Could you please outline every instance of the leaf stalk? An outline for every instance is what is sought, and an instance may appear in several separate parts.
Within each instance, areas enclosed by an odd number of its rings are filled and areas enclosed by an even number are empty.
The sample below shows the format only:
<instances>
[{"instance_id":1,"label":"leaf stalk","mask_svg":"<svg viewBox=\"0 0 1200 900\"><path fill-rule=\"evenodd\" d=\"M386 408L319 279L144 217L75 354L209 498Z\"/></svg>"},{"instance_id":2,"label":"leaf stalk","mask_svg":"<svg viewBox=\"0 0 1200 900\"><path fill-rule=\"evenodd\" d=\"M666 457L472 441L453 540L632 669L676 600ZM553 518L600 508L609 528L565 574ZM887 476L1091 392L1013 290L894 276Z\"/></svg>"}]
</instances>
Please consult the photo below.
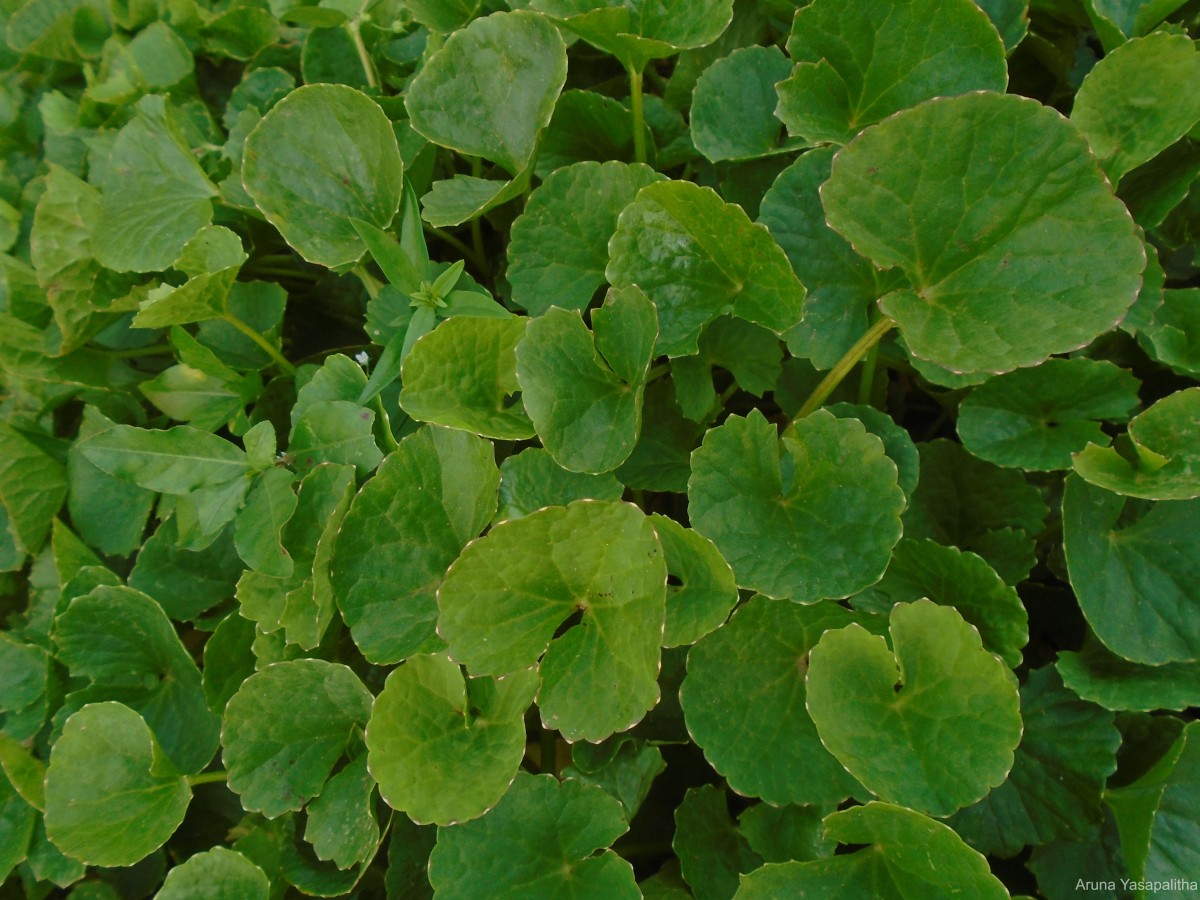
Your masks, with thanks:
<instances>
[{"instance_id":1,"label":"leaf stalk","mask_svg":"<svg viewBox=\"0 0 1200 900\"><path fill-rule=\"evenodd\" d=\"M805 417L822 406L831 394L863 357L876 346L879 342L896 324L894 320L885 315L872 325L868 330L843 356L829 371L807 399L795 417L794 421Z\"/></svg>"}]
</instances>

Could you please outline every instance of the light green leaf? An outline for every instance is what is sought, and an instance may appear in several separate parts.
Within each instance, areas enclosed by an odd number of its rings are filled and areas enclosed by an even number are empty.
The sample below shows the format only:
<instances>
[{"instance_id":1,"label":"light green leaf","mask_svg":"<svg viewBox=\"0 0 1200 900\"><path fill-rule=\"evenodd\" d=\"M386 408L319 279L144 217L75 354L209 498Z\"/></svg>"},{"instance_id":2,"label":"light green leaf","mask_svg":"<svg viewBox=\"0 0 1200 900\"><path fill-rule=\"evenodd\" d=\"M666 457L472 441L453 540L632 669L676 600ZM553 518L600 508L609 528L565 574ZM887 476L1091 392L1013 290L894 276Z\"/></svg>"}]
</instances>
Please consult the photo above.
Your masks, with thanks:
<instances>
[{"instance_id":1,"label":"light green leaf","mask_svg":"<svg viewBox=\"0 0 1200 900\"><path fill-rule=\"evenodd\" d=\"M309 806L304 838L313 848L318 859L332 862L340 869L346 869L373 859L381 839L379 823L376 818L374 798L376 782L367 768L367 756L362 754L329 779L319 797Z\"/></svg>"},{"instance_id":2,"label":"light green leaf","mask_svg":"<svg viewBox=\"0 0 1200 900\"><path fill-rule=\"evenodd\" d=\"M331 84L309 84L298 89L275 105L246 138L241 174L245 188L264 215L299 254L309 261L332 268L352 264L362 256L367 248L349 220L354 217L386 229L400 206L403 166L392 124L377 103L353 88Z\"/></svg>"},{"instance_id":3,"label":"light green leaf","mask_svg":"<svg viewBox=\"0 0 1200 900\"><path fill-rule=\"evenodd\" d=\"M619 217L617 229L610 242L606 278L616 288L637 284L657 307L659 322L657 353L678 356L697 352L697 337L705 324L728 312L781 334L799 322L804 291L780 247L772 239L764 226L753 224L738 205L723 203L717 193L689 182L667 181L645 186Z\"/></svg>"},{"instance_id":4,"label":"light green leaf","mask_svg":"<svg viewBox=\"0 0 1200 900\"><path fill-rule=\"evenodd\" d=\"M865 127L931 98L956 96L976 91L1003 91L1008 83L1003 44L986 15L972 0L914 0L900 5L876 0L816 0L796 13L787 47L796 66L790 78L780 83L778 114L790 132L813 142L844 143Z\"/></svg>"},{"instance_id":5,"label":"light green leaf","mask_svg":"<svg viewBox=\"0 0 1200 900\"><path fill-rule=\"evenodd\" d=\"M549 123L554 103L565 82L567 66L565 46L556 29L543 17L522 10L479 18L453 34L427 62L410 85L404 102L414 129L433 142L469 155L481 156L496 163L514 175L526 169L534 154L538 133Z\"/></svg>"},{"instance_id":6,"label":"light green leaf","mask_svg":"<svg viewBox=\"0 0 1200 900\"><path fill-rule=\"evenodd\" d=\"M760 797L770 804L809 803L836 804L862 789L822 745L804 705L807 656L825 631L868 619L831 603L808 607L758 596L739 608L727 624L700 640L688 654L687 674L679 693L688 731L715 770L725 777L733 790L746 796Z\"/></svg>"},{"instance_id":7,"label":"light green leaf","mask_svg":"<svg viewBox=\"0 0 1200 900\"><path fill-rule=\"evenodd\" d=\"M117 135L101 181L102 194L100 214L92 238L92 250L100 264L115 271L149 272L166 269L196 232L209 223L212 215L211 198L218 194L194 155L163 96L150 94L138 101L136 115Z\"/></svg>"},{"instance_id":8,"label":"light green leaf","mask_svg":"<svg viewBox=\"0 0 1200 900\"><path fill-rule=\"evenodd\" d=\"M289 443L288 452L297 471L304 476L319 464L328 463L354 465L362 476L375 469L383 458L374 438L375 412L353 402L344 400L322 400L312 403L296 420Z\"/></svg>"},{"instance_id":9,"label":"light green leaf","mask_svg":"<svg viewBox=\"0 0 1200 900\"><path fill-rule=\"evenodd\" d=\"M61 736L52 748L46 779L46 830L49 837L65 854L88 864L108 867L133 865L165 843L182 821L192 794L186 779L164 758L151 730L136 712L116 702L90 704L68 718Z\"/></svg>"},{"instance_id":10,"label":"light green leaf","mask_svg":"<svg viewBox=\"0 0 1200 900\"><path fill-rule=\"evenodd\" d=\"M789 76L792 66L777 47L754 46L735 50L705 69L696 83L691 114L692 139L700 153L713 162L725 160L753 159L791 148L778 146L782 125L774 113L778 100L775 85Z\"/></svg>"},{"instance_id":11,"label":"light green leaf","mask_svg":"<svg viewBox=\"0 0 1200 900\"><path fill-rule=\"evenodd\" d=\"M499 802L514 778L524 755L526 738L524 716L540 684L535 670L520 670L501 680L490 678L465 678L458 665L443 655L411 657L400 667L391 672L377 700L366 734L370 769L386 802L419 824L448 825L478 817Z\"/></svg>"},{"instance_id":12,"label":"light green leaf","mask_svg":"<svg viewBox=\"0 0 1200 900\"><path fill-rule=\"evenodd\" d=\"M517 395L520 389L517 379L515 348L524 336L528 319L513 317L504 319L457 316L443 321L434 331L417 341L402 368L403 388L399 399L402 409L417 420L465 430L487 437L518 440L533 437L534 430Z\"/></svg>"},{"instance_id":13,"label":"light green leaf","mask_svg":"<svg viewBox=\"0 0 1200 900\"><path fill-rule=\"evenodd\" d=\"M235 543L238 553L248 566L267 575L286 578L293 573L293 561L282 541L282 533L288 521L296 510L298 499L292 487L297 477L284 468L271 468L261 474L248 494L245 505L235 521Z\"/></svg>"},{"instance_id":14,"label":"light green leaf","mask_svg":"<svg viewBox=\"0 0 1200 900\"><path fill-rule=\"evenodd\" d=\"M205 644L203 654L203 684L209 708L219 715L245 679L254 673L256 669L252 646L255 636L255 625L235 611L225 617L215 628Z\"/></svg>"},{"instance_id":15,"label":"light green leaf","mask_svg":"<svg viewBox=\"0 0 1200 900\"><path fill-rule=\"evenodd\" d=\"M1099 421L1123 421L1138 403L1138 379L1109 362L1082 358L1048 360L1033 369L1022 369L993 378L971 392L959 407L958 432L966 449L975 456L1000 465L1040 471L1070 468L1071 455L1084 449L1089 443L1104 444L1108 443Z\"/></svg>"},{"instance_id":16,"label":"light green leaf","mask_svg":"<svg viewBox=\"0 0 1200 900\"><path fill-rule=\"evenodd\" d=\"M532 896L561 897L602 897L608 900L633 900L640 896L631 865L606 848L628 828L619 802L597 787L570 780L560 782L548 775L537 776L521 773L498 805L479 820L451 827L439 827L437 843L429 859L429 879L439 899L458 900L485 896L494 900L515 900Z\"/></svg>"},{"instance_id":17,"label":"light green leaf","mask_svg":"<svg viewBox=\"0 0 1200 900\"><path fill-rule=\"evenodd\" d=\"M731 415L723 425L708 432L701 448L694 453L688 490L689 512L694 528L713 541L732 566L741 587L805 603L848 596L878 580L901 533L899 517L906 500L897 483L897 468L885 455L882 443L854 419L840 419L821 411L795 423L779 443L775 428L756 410L747 419Z\"/></svg>"},{"instance_id":18,"label":"light green leaf","mask_svg":"<svg viewBox=\"0 0 1200 900\"><path fill-rule=\"evenodd\" d=\"M218 720L208 710L198 669L160 606L149 597L129 587L101 586L76 599L55 619L54 641L58 649L57 656L75 678L86 678L91 684L67 696L67 710L76 709L91 701L116 700L142 716L173 765L183 773L198 773L210 762L218 746Z\"/></svg>"},{"instance_id":19,"label":"light green leaf","mask_svg":"<svg viewBox=\"0 0 1200 900\"><path fill-rule=\"evenodd\" d=\"M87 460L105 472L150 490L171 494L185 494L202 489L224 485L249 473L245 452L229 441L207 432L184 425L165 430L153 430L117 424L79 443L80 451Z\"/></svg>"},{"instance_id":20,"label":"light green leaf","mask_svg":"<svg viewBox=\"0 0 1200 900\"><path fill-rule=\"evenodd\" d=\"M703 785L688 790L675 812L675 830L672 847L679 860L683 877L697 900L729 900L737 892L739 875L761 866L762 861L734 825L729 813L725 792L714 785Z\"/></svg>"},{"instance_id":21,"label":"light green leaf","mask_svg":"<svg viewBox=\"0 0 1200 900\"><path fill-rule=\"evenodd\" d=\"M682 646L694 643L723 624L738 600L738 591L733 571L712 542L692 529L685 528L673 520L657 514L650 517L662 545L669 576L666 606L666 624L663 641L665 647Z\"/></svg>"},{"instance_id":22,"label":"light green leaf","mask_svg":"<svg viewBox=\"0 0 1200 900\"><path fill-rule=\"evenodd\" d=\"M205 852L196 854L168 871L162 886L155 896L155 900L266 900L270 893L270 883L262 869L238 852L217 846Z\"/></svg>"},{"instance_id":23,"label":"light green leaf","mask_svg":"<svg viewBox=\"0 0 1200 900\"><path fill-rule=\"evenodd\" d=\"M463 663L472 674L504 675L528 667L545 654L540 667L542 683L538 701L544 726L560 731L567 740L598 741L634 726L659 699L657 680L664 619L666 571L662 550L649 520L630 504L584 500L565 507L551 507L496 526L485 537L468 545L449 571L438 592L438 632L448 644L451 657ZM556 637L562 624L579 616L580 622Z\"/></svg>"},{"instance_id":24,"label":"light green leaf","mask_svg":"<svg viewBox=\"0 0 1200 900\"><path fill-rule=\"evenodd\" d=\"M458 174L451 178L434 182L430 191L421 197L422 219L436 228L452 227L479 217L489 211L522 195L529 185L532 170L526 167L511 181L486 179L468 175Z\"/></svg>"},{"instance_id":25,"label":"light green leaf","mask_svg":"<svg viewBox=\"0 0 1200 900\"><path fill-rule=\"evenodd\" d=\"M966 845L951 828L909 809L887 803L873 802L832 814L826 820L826 834L840 844L869 845L866 849L814 861L768 864L743 878L737 900L771 900L775 898L804 896L838 898L872 897L881 900L905 900L916 897L944 897L967 896L981 900L1008 900L1010 894L991 872L986 858Z\"/></svg>"},{"instance_id":26,"label":"light green leaf","mask_svg":"<svg viewBox=\"0 0 1200 900\"><path fill-rule=\"evenodd\" d=\"M499 507L496 514L496 521L518 518L547 506L564 506L575 500L588 499L613 501L621 498L625 487L611 474L593 475L566 471L542 448L529 448L505 459L500 466Z\"/></svg>"},{"instance_id":27,"label":"light green leaf","mask_svg":"<svg viewBox=\"0 0 1200 900\"><path fill-rule=\"evenodd\" d=\"M1022 725L1016 679L1002 661L984 649L977 631L952 608L923 600L893 607L890 618L892 645L855 624L826 633L810 653L807 681L807 707L823 743L846 768L877 796L937 816L946 816L977 801L1005 780L1013 764L1013 752L1021 739Z\"/></svg>"},{"instance_id":28,"label":"light green leaf","mask_svg":"<svg viewBox=\"0 0 1200 900\"><path fill-rule=\"evenodd\" d=\"M223 380L186 365L176 365L165 370L156 377L139 385L140 392L156 407L173 420L189 423L202 430L217 430L243 412L249 398L243 392L248 389L257 394L261 389L261 380L254 376L244 382Z\"/></svg>"},{"instance_id":29,"label":"light green leaf","mask_svg":"<svg viewBox=\"0 0 1200 900\"><path fill-rule=\"evenodd\" d=\"M6 422L0 424L0 501L7 513L8 529L18 551L23 554L33 554L39 551L50 531L51 523L67 496L67 480L64 466Z\"/></svg>"},{"instance_id":30,"label":"light green leaf","mask_svg":"<svg viewBox=\"0 0 1200 900\"><path fill-rule=\"evenodd\" d=\"M555 170L531 195L522 214L514 221L508 251L509 268L506 273L513 289L513 301L534 315L542 315L552 306L583 311L587 307L598 287L604 284L609 241L616 229L619 215L643 187L664 178L646 165L613 162L582 162Z\"/></svg>"},{"instance_id":31,"label":"light green leaf","mask_svg":"<svg viewBox=\"0 0 1200 900\"><path fill-rule=\"evenodd\" d=\"M1117 495L1072 476L1067 479L1063 500L1063 543L1070 580L1084 615L1099 639L1112 651L1131 662L1149 665L1200 661L1200 621L1189 613L1200 600L1200 562L1193 551L1195 530L1200 527L1200 500L1145 502Z\"/></svg>"},{"instance_id":32,"label":"light green leaf","mask_svg":"<svg viewBox=\"0 0 1200 900\"><path fill-rule=\"evenodd\" d=\"M437 617L435 590L463 547L484 529L495 513L499 476L491 443L464 432L427 426L405 438L354 499L333 545L332 587L343 616L360 651L374 664L391 664L417 653L435 651L442 645L434 630Z\"/></svg>"},{"instance_id":33,"label":"light green leaf","mask_svg":"<svg viewBox=\"0 0 1200 900\"><path fill-rule=\"evenodd\" d=\"M177 522L179 547L199 552L211 545L223 532L227 524L233 520L243 503L250 484L250 478L237 478L231 481L198 489L191 493L174 497L174 517Z\"/></svg>"},{"instance_id":34,"label":"light green leaf","mask_svg":"<svg viewBox=\"0 0 1200 900\"><path fill-rule=\"evenodd\" d=\"M879 267L900 266L913 288L894 292L879 301L883 311L897 321L912 354L957 373L1001 372L1038 363L1053 354L1076 349L1115 326L1136 299L1146 255L1128 212L1114 196L1080 135L1052 109L1014 95L980 93L934 100L898 114L868 130L838 154L822 195L830 224ZM935 173L956 172L952 183Z\"/></svg>"},{"instance_id":35,"label":"light green leaf","mask_svg":"<svg viewBox=\"0 0 1200 900\"><path fill-rule=\"evenodd\" d=\"M1110 491L1128 496L1158 500L1184 500L1200 497L1200 388L1190 388L1171 394L1155 403L1130 421L1126 442L1119 439L1116 448L1104 448L1092 444L1074 456L1075 472L1089 482Z\"/></svg>"},{"instance_id":36,"label":"light green leaf","mask_svg":"<svg viewBox=\"0 0 1200 900\"><path fill-rule=\"evenodd\" d=\"M1128 661L1114 654L1097 641L1088 639L1079 652L1059 652L1056 667L1066 686L1080 697L1107 709L1122 711L1182 710L1200 704L1200 664L1188 662L1169 663L1158 665L1142 665Z\"/></svg>"},{"instance_id":37,"label":"light green leaf","mask_svg":"<svg viewBox=\"0 0 1200 900\"><path fill-rule=\"evenodd\" d=\"M321 793L333 767L346 750L353 728L365 726L371 714L372 696L348 667L318 659L300 659L271 664L245 680L226 706L223 725L224 745L223 755L230 789L240 795L243 808L273 818L303 807L306 802Z\"/></svg>"}]
</instances>

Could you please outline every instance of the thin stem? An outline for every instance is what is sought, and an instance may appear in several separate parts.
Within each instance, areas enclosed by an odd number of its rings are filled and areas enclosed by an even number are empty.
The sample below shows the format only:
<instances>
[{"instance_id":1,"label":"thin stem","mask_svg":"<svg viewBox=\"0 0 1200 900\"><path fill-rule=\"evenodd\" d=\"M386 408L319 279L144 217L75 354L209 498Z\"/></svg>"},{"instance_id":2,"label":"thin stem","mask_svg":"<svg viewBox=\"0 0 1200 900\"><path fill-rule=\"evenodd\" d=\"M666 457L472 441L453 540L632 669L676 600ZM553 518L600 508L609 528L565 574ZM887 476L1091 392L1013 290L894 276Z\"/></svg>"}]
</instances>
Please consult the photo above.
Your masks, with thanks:
<instances>
[{"instance_id":1,"label":"thin stem","mask_svg":"<svg viewBox=\"0 0 1200 900\"><path fill-rule=\"evenodd\" d=\"M383 405L382 397L377 394L372 401L372 407L376 413L378 422L380 426L380 431L389 452L398 449L399 445L391 429L389 418Z\"/></svg>"},{"instance_id":2,"label":"thin stem","mask_svg":"<svg viewBox=\"0 0 1200 900\"><path fill-rule=\"evenodd\" d=\"M483 244L481 219L477 216L469 222L475 261L480 267L481 274L490 280L490 271L486 263L486 255ZM471 157L472 175L477 178L481 178L483 173L482 168L482 161L480 157Z\"/></svg>"},{"instance_id":3,"label":"thin stem","mask_svg":"<svg viewBox=\"0 0 1200 900\"><path fill-rule=\"evenodd\" d=\"M461 257L471 261L477 271L483 272L482 260L477 258L473 248L456 236L448 232L423 222L425 232L446 242L456 249Z\"/></svg>"},{"instance_id":4,"label":"thin stem","mask_svg":"<svg viewBox=\"0 0 1200 900\"><path fill-rule=\"evenodd\" d=\"M643 73L641 69L636 70L630 65L628 72L630 83L630 103L632 120L635 162L646 163L646 151L644 129L643 94Z\"/></svg>"},{"instance_id":5,"label":"thin stem","mask_svg":"<svg viewBox=\"0 0 1200 900\"><path fill-rule=\"evenodd\" d=\"M655 365L648 370L644 382L646 385L666 375L670 372L670 365L667 361Z\"/></svg>"},{"instance_id":6,"label":"thin stem","mask_svg":"<svg viewBox=\"0 0 1200 900\"><path fill-rule=\"evenodd\" d=\"M189 786L194 787L202 784L224 782L227 778L227 772L223 770L201 773L196 775L188 776L187 779Z\"/></svg>"},{"instance_id":7,"label":"thin stem","mask_svg":"<svg viewBox=\"0 0 1200 900\"><path fill-rule=\"evenodd\" d=\"M365 266L360 264L354 267L352 271L359 278L367 292L369 297L373 299L379 294L382 284L379 280L372 276Z\"/></svg>"},{"instance_id":8,"label":"thin stem","mask_svg":"<svg viewBox=\"0 0 1200 900\"><path fill-rule=\"evenodd\" d=\"M803 418L822 406L825 401L865 354L879 342L896 324L890 317L883 316L856 342L832 368L805 402L796 416L796 420Z\"/></svg>"},{"instance_id":9,"label":"thin stem","mask_svg":"<svg viewBox=\"0 0 1200 900\"><path fill-rule=\"evenodd\" d=\"M858 395L858 404L863 405L870 405L872 392L879 353L879 348L877 344L870 348L862 362Z\"/></svg>"},{"instance_id":10,"label":"thin stem","mask_svg":"<svg viewBox=\"0 0 1200 900\"><path fill-rule=\"evenodd\" d=\"M368 86L373 89L379 89L379 84L374 66L361 35L360 22L356 19L349 23L348 29L351 34L361 63L365 74Z\"/></svg>"},{"instance_id":11,"label":"thin stem","mask_svg":"<svg viewBox=\"0 0 1200 900\"><path fill-rule=\"evenodd\" d=\"M557 762L557 733L543 727L540 738L539 749L539 762L541 772L551 774L557 778L559 774Z\"/></svg>"},{"instance_id":12,"label":"thin stem","mask_svg":"<svg viewBox=\"0 0 1200 900\"><path fill-rule=\"evenodd\" d=\"M283 372L288 375L294 375L296 371L295 366L283 356L277 348L263 337L260 333L232 313L226 312L223 317L228 323L251 340L266 352Z\"/></svg>"},{"instance_id":13,"label":"thin stem","mask_svg":"<svg viewBox=\"0 0 1200 900\"><path fill-rule=\"evenodd\" d=\"M266 265L251 265L242 270L249 275L303 280L313 282L320 281L323 276L293 268L280 266Z\"/></svg>"}]
</instances>

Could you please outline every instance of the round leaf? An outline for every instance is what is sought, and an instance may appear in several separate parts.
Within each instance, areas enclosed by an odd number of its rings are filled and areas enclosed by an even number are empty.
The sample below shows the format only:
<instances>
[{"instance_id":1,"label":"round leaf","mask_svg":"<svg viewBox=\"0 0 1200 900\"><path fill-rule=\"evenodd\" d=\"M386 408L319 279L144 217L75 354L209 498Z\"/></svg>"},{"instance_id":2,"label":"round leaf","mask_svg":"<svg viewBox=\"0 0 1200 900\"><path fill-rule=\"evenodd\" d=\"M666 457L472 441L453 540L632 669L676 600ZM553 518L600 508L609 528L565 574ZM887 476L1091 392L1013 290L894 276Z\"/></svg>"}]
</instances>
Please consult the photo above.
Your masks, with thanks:
<instances>
[{"instance_id":1,"label":"round leaf","mask_svg":"<svg viewBox=\"0 0 1200 900\"><path fill-rule=\"evenodd\" d=\"M777 47L754 46L738 49L707 67L696 82L691 113L691 134L697 150L712 162L763 157L776 151L782 125L774 113L778 101L775 84L790 76L792 66Z\"/></svg>"},{"instance_id":2,"label":"round leaf","mask_svg":"<svg viewBox=\"0 0 1200 900\"><path fill-rule=\"evenodd\" d=\"M163 755L149 728L137 713L116 701L87 705L69 717L51 752L46 778L46 834L65 855L91 865L110 867L133 865L165 843L182 821L192 794L186 779L177 772Z\"/></svg>"},{"instance_id":3,"label":"round leaf","mask_svg":"<svg viewBox=\"0 0 1200 900\"><path fill-rule=\"evenodd\" d=\"M246 679L226 707L223 728L224 757L230 789L239 794L244 808L271 818L299 809L321 791L333 767L344 752L353 727L366 725L371 713L372 696L348 667L315 659L302 659L272 664Z\"/></svg>"},{"instance_id":4,"label":"round leaf","mask_svg":"<svg viewBox=\"0 0 1200 900\"><path fill-rule=\"evenodd\" d=\"M498 802L514 779L525 752L524 715L538 687L537 673L523 669L501 680L486 677L465 679L458 665L441 655L412 657L390 674L376 702L367 731L368 764L386 802L419 824L448 825L480 816Z\"/></svg>"},{"instance_id":5,"label":"round leaf","mask_svg":"<svg viewBox=\"0 0 1200 900\"><path fill-rule=\"evenodd\" d=\"M890 617L893 649L857 624L826 634L811 652L807 683L807 707L825 746L874 794L932 815L945 816L982 798L1008 776L1022 731L1016 679L1001 660L984 650L978 632L953 609L924 600L895 606Z\"/></svg>"},{"instance_id":6,"label":"round leaf","mask_svg":"<svg viewBox=\"0 0 1200 900\"><path fill-rule=\"evenodd\" d=\"M839 418L854 418L861 422L868 432L878 437L883 443L885 452L898 468L898 483L907 496L911 496L919 482L920 470L920 459L919 452L908 431L900 426L885 412L869 405L838 403L823 408Z\"/></svg>"},{"instance_id":7,"label":"round leaf","mask_svg":"<svg viewBox=\"0 0 1200 900\"><path fill-rule=\"evenodd\" d=\"M882 443L854 419L839 419L821 410L793 425L779 444L774 427L756 410L747 418L732 416L722 425L709 431L692 459L692 475L688 485L689 511L695 529L712 540L732 566L741 587L806 603L848 596L878 580L901 533L899 517L906 501L897 483L897 468L885 455Z\"/></svg>"},{"instance_id":8,"label":"round leaf","mask_svg":"<svg viewBox=\"0 0 1200 900\"><path fill-rule=\"evenodd\" d=\"M822 195L830 224L878 266L901 266L913 288L894 292L879 301L884 311L898 322L911 352L953 372L1001 372L1041 362L1052 354L1077 349L1116 325L1136 299L1146 255L1128 212L1116 198L1081 136L1053 110L1018 96L980 93L922 103L867 130L838 154Z\"/></svg>"},{"instance_id":9,"label":"round leaf","mask_svg":"<svg viewBox=\"0 0 1200 900\"><path fill-rule=\"evenodd\" d=\"M702 639L688 654L687 674L679 693L688 731L715 770L725 777L733 791L776 805L814 803L836 804L861 788L822 745L805 708L805 672L808 654L824 632L867 619L831 603L811 607L759 597L739 607L727 624Z\"/></svg>"},{"instance_id":10,"label":"round leaf","mask_svg":"<svg viewBox=\"0 0 1200 900\"><path fill-rule=\"evenodd\" d=\"M494 527L487 536L469 545L448 572L437 596L440 610L438 630L454 658L475 674L505 675L534 664L543 654L538 702L544 725L558 730L570 741L582 739L595 742L635 725L659 699L657 680L664 623L666 571L662 550L650 521L635 507L625 503L578 501L566 507L550 507ZM555 638L557 629L577 615L580 623Z\"/></svg>"},{"instance_id":11,"label":"round leaf","mask_svg":"<svg viewBox=\"0 0 1200 900\"><path fill-rule=\"evenodd\" d=\"M349 220L354 217L386 229L400 206L403 164L391 123L378 104L360 92L344 85L312 84L297 89L273 107L246 138L242 171L243 185L265 217L306 260L332 268L352 264L366 252L366 246Z\"/></svg>"},{"instance_id":12,"label":"round leaf","mask_svg":"<svg viewBox=\"0 0 1200 900\"><path fill-rule=\"evenodd\" d=\"M270 893L270 882L261 868L240 853L218 846L206 852L195 854L183 863L170 869L154 900L267 900Z\"/></svg>"},{"instance_id":13,"label":"round leaf","mask_svg":"<svg viewBox=\"0 0 1200 900\"><path fill-rule=\"evenodd\" d=\"M501 478L497 521L518 518L547 506L564 506L578 499L620 500L625 488L612 474L594 475L570 472L558 465L543 448L529 448L505 459L500 466Z\"/></svg>"},{"instance_id":14,"label":"round leaf","mask_svg":"<svg viewBox=\"0 0 1200 900\"><path fill-rule=\"evenodd\" d=\"M664 516L655 514L651 519L662 545L669 575L666 606L666 625L663 641L665 647L681 646L693 643L722 625L738 600L737 586L733 571L712 542L698 533Z\"/></svg>"}]
</instances>

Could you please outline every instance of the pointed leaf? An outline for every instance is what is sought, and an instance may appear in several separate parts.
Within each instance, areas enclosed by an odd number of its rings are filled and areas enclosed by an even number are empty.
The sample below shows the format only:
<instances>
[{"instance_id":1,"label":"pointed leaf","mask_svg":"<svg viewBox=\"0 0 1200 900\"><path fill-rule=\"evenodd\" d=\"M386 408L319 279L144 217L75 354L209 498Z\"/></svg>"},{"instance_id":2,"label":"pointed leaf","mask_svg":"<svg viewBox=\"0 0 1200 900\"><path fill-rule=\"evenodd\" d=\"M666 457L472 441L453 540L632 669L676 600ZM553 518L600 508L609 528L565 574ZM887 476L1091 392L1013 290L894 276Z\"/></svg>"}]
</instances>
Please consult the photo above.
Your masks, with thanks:
<instances>
[{"instance_id":1,"label":"pointed leaf","mask_svg":"<svg viewBox=\"0 0 1200 900\"><path fill-rule=\"evenodd\" d=\"M105 472L150 490L173 494L185 494L201 489L224 485L248 474L249 468L244 451L225 439L189 426L178 426L165 430L152 430L118 424L78 444L85 458Z\"/></svg>"},{"instance_id":2,"label":"pointed leaf","mask_svg":"<svg viewBox=\"0 0 1200 900\"><path fill-rule=\"evenodd\" d=\"M50 531L52 521L67 497L67 479L64 467L5 421L0 426L0 501L7 513L7 525L16 547L22 553L31 554L39 551Z\"/></svg>"}]
</instances>

